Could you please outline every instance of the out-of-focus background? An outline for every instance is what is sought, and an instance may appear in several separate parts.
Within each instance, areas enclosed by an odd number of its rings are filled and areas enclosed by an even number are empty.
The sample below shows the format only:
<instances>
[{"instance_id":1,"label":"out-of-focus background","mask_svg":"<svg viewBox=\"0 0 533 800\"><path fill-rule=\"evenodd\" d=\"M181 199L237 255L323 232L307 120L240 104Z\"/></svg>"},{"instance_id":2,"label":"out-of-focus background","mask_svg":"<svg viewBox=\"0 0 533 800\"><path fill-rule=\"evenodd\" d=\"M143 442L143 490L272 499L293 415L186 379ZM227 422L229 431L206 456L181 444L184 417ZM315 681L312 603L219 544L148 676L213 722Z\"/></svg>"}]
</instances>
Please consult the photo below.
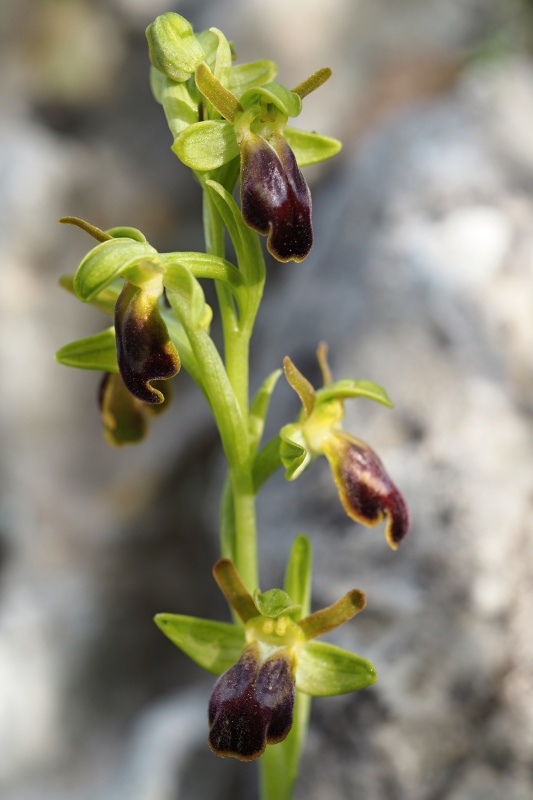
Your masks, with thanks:
<instances>
[{"instance_id":1,"label":"out-of-focus background","mask_svg":"<svg viewBox=\"0 0 533 800\"><path fill-rule=\"evenodd\" d=\"M300 125L342 138L346 146L335 162L306 171L313 188L316 246L305 264L269 264L269 280L254 345L253 387L289 353L302 370L317 380L314 350L320 338L329 341L335 376L373 379L386 387L396 404L393 412L360 399L347 408L346 428L375 446L411 504L412 534L397 554L387 550L382 530L364 530L343 516L326 463L319 462L294 485L275 475L259 501L262 588L279 585L292 538L305 530L314 544L314 607L328 604L354 585L367 591L368 609L332 639L376 661L379 684L352 696L315 701L296 800L527 800L533 796L533 530L533 7L527 0L196 0L181 3L156 0L2 0L0 14L0 793L3 800L186 800L255 797L255 765L218 760L207 751L205 709L212 681L162 637L150 619L160 610L223 618L228 614L209 574L217 552L217 505L224 469L216 432L193 384L184 374L175 379L175 401L140 447L113 451L102 441L95 399L99 376L58 366L52 356L63 343L101 329L104 319L57 288L60 275L73 272L92 242L82 232L56 225L61 214L81 215L100 227L136 225L159 250L202 249L199 190L170 150L171 140L161 109L150 97L144 28L157 14L170 9L186 15L198 30L217 25L234 41L240 61L269 56L279 63L279 79L290 87L324 64L335 70L331 82L306 100ZM270 433L298 412L296 398L282 385L275 396Z\"/></svg>"}]
</instances>

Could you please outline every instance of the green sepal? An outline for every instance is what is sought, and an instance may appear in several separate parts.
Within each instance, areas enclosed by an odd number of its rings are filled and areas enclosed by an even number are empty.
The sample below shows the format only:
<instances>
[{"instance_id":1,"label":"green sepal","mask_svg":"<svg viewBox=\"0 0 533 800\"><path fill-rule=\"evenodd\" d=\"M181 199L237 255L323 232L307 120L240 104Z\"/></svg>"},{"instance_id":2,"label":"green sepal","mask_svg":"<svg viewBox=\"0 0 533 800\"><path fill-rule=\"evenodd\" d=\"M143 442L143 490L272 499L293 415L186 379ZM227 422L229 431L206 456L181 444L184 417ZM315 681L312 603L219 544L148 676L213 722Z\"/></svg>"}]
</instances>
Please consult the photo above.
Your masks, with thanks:
<instances>
[{"instance_id":1,"label":"green sepal","mask_svg":"<svg viewBox=\"0 0 533 800\"><path fill-rule=\"evenodd\" d=\"M244 629L237 625L187 616L164 613L155 615L154 621L160 629L172 642L201 667L216 675L220 675L238 661L245 643Z\"/></svg>"},{"instance_id":2,"label":"green sepal","mask_svg":"<svg viewBox=\"0 0 533 800\"><path fill-rule=\"evenodd\" d=\"M151 66L150 75L150 80L152 91L157 101L162 104L168 125L175 139L187 126L198 122L199 117L197 100L191 94L191 86L190 81L186 83L178 83L167 77ZM197 94L196 89L193 83L194 93Z\"/></svg>"},{"instance_id":3,"label":"green sepal","mask_svg":"<svg viewBox=\"0 0 533 800\"><path fill-rule=\"evenodd\" d=\"M334 399L338 399L342 400L350 398L364 397L380 403L388 407L393 407L393 404L385 390L380 386L372 381L344 379L337 381L317 390L317 399L319 403L325 402Z\"/></svg>"},{"instance_id":4,"label":"green sepal","mask_svg":"<svg viewBox=\"0 0 533 800\"><path fill-rule=\"evenodd\" d=\"M264 272L265 268L259 238L255 232L244 223L240 210L232 196L222 185L212 180L206 180L205 185L211 199L221 217L227 229L235 250L240 271L246 283L251 287L261 287L264 280ZM257 301L261 300L259 295Z\"/></svg>"},{"instance_id":5,"label":"green sepal","mask_svg":"<svg viewBox=\"0 0 533 800\"><path fill-rule=\"evenodd\" d=\"M300 425L293 423L289 423L280 430L280 444L279 451L280 459L285 469L285 478L288 480L294 480L302 473L311 461L311 457L305 445Z\"/></svg>"},{"instance_id":6,"label":"green sepal","mask_svg":"<svg viewBox=\"0 0 533 800\"><path fill-rule=\"evenodd\" d=\"M261 60L233 66L230 72L228 88L239 98L246 92L255 87L261 86L274 81L277 74L277 68L275 63L269 60Z\"/></svg>"},{"instance_id":7,"label":"green sepal","mask_svg":"<svg viewBox=\"0 0 533 800\"><path fill-rule=\"evenodd\" d=\"M306 644L299 655L296 673L296 684L299 690L313 696L333 696L353 692L375 683L377 676L376 669L370 661L336 646L327 643L311 641Z\"/></svg>"},{"instance_id":8,"label":"green sepal","mask_svg":"<svg viewBox=\"0 0 533 800\"><path fill-rule=\"evenodd\" d=\"M233 125L225 120L208 120L197 122L185 128L175 140L172 146L172 150L185 165L196 171L209 171L219 168L239 155L239 149Z\"/></svg>"},{"instance_id":9,"label":"green sepal","mask_svg":"<svg viewBox=\"0 0 533 800\"><path fill-rule=\"evenodd\" d=\"M225 86L228 84L230 71L232 63L232 53L230 45L223 33L218 29L213 27L209 30L217 38L217 43L215 59L213 67L213 73L218 80Z\"/></svg>"},{"instance_id":10,"label":"green sepal","mask_svg":"<svg viewBox=\"0 0 533 800\"><path fill-rule=\"evenodd\" d=\"M157 251L148 243L138 242L128 238L106 240L91 250L81 262L75 275L73 285L76 296L84 302L90 302L104 289L127 270L145 263L156 265L159 258Z\"/></svg>"},{"instance_id":11,"label":"green sepal","mask_svg":"<svg viewBox=\"0 0 533 800\"><path fill-rule=\"evenodd\" d=\"M109 229L105 232L113 238L113 239L122 238L130 239L139 242L144 243L148 242L143 233L138 229L126 226L121 226Z\"/></svg>"},{"instance_id":12,"label":"green sepal","mask_svg":"<svg viewBox=\"0 0 533 800\"><path fill-rule=\"evenodd\" d=\"M304 131L286 126L283 132L285 138L292 150L295 156L299 167L304 167L324 161L338 154L342 147L341 142L333 138L314 133Z\"/></svg>"},{"instance_id":13,"label":"green sepal","mask_svg":"<svg viewBox=\"0 0 533 800\"><path fill-rule=\"evenodd\" d=\"M277 369L270 374L264 381L254 397L250 406L249 418L250 452L255 454L262 437L271 397L278 380L283 370Z\"/></svg>"},{"instance_id":14,"label":"green sepal","mask_svg":"<svg viewBox=\"0 0 533 800\"><path fill-rule=\"evenodd\" d=\"M108 315L113 317L116 302L120 293L121 287L121 282L117 281L111 284L103 290L91 300L91 305ZM60 277L59 282L62 288L74 295L74 276L70 275Z\"/></svg>"},{"instance_id":15,"label":"green sepal","mask_svg":"<svg viewBox=\"0 0 533 800\"><path fill-rule=\"evenodd\" d=\"M200 284L189 269L181 263L172 263L167 266L165 272L165 285L168 290L168 299L172 306L172 293L177 293L185 300L187 305L188 325L196 330L208 330L212 319L212 308L206 303L204 293Z\"/></svg>"},{"instance_id":16,"label":"green sepal","mask_svg":"<svg viewBox=\"0 0 533 800\"><path fill-rule=\"evenodd\" d=\"M186 81L194 72L196 66L204 60L204 52L194 34L192 26L185 18L175 12L168 12L157 17L146 29L150 59L154 67L165 75L178 82Z\"/></svg>"},{"instance_id":17,"label":"green sepal","mask_svg":"<svg viewBox=\"0 0 533 800\"><path fill-rule=\"evenodd\" d=\"M284 588L287 593L301 608L302 617L308 616L310 610L311 592L311 579L312 557L311 543L306 535L300 534L294 541L285 574Z\"/></svg>"},{"instance_id":18,"label":"green sepal","mask_svg":"<svg viewBox=\"0 0 533 800\"><path fill-rule=\"evenodd\" d=\"M279 589L272 589L262 593L257 588L253 595L253 600L258 611L261 616L271 618L276 618L282 615L286 615L296 620L301 614L301 606L294 603L286 591Z\"/></svg>"},{"instance_id":19,"label":"green sepal","mask_svg":"<svg viewBox=\"0 0 533 800\"><path fill-rule=\"evenodd\" d=\"M118 372L114 326L103 331L85 338L69 343L58 350L55 357L58 362L64 365L78 368L96 370L107 372Z\"/></svg>"},{"instance_id":20,"label":"green sepal","mask_svg":"<svg viewBox=\"0 0 533 800\"><path fill-rule=\"evenodd\" d=\"M242 94L240 98L240 103L245 110L254 106L258 103L273 105L286 116L295 117L301 113L302 103L301 98L295 93L278 83L269 83L259 87L253 87Z\"/></svg>"}]
</instances>

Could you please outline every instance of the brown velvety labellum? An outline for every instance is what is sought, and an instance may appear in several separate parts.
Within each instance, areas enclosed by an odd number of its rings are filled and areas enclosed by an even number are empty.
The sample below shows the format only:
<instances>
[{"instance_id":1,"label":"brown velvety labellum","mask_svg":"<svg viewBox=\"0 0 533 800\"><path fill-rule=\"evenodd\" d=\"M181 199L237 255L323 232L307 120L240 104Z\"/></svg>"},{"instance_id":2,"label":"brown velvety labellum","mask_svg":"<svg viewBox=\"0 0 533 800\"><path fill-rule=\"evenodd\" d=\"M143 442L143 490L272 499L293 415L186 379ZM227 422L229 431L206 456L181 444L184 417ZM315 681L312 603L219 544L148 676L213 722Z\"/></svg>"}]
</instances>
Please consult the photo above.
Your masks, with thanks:
<instances>
[{"instance_id":1,"label":"brown velvety labellum","mask_svg":"<svg viewBox=\"0 0 533 800\"><path fill-rule=\"evenodd\" d=\"M156 297L126 282L117 301L115 309L115 326L118 366L126 388L138 399L149 404L161 403L165 400L162 393L150 385L151 381L171 378L179 372L180 364L179 357L175 347L169 337L167 329L160 315Z\"/></svg>"},{"instance_id":2,"label":"brown velvety labellum","mask_svg":"<svg viewBox=\"0 0 533 800\"><path fill-rule=\"evenodd\" d=\"M409 532L409 513L403 497L389 476L377 454L365 444L344 434L336 434L325 444L325 452L330 462L343 506L351 518L368 526L377 525L386 514L387 519L386 532L387 542L395 550Z\"/></svg>"},{"instance_id":3,"label":"brown velvety labellum","mask_svg":"<svg viewBox=\"0 0 533 800\"><path fill-rule=\"evenodd\" d=\"M268 237L267 246L272 255L278 260L284 262L292 260L301 261L309 254L313 241L311 214L311 194L291 149L281 134L273 134L268 140L250 131L245 134L241 143L241 205L244 220L249 226Z\"/></svg>"},{"instance_id":4,"label":"brown velvety labellum","mask_svg":"<svg viewBox=\"0 0 533 800\"><path fill-rule=\"evenodd\" d=\"M267 744L275 744L286 738L292 726L295 691L292 657L287 649L280 649L265 660L261 660L259 646L254 642L246 648L238 662L218 679L213 690L209 706L209 745L214 753L223 757L235 757L244 761L253 760L262 755Z\"/></svg>"}]
</instances>

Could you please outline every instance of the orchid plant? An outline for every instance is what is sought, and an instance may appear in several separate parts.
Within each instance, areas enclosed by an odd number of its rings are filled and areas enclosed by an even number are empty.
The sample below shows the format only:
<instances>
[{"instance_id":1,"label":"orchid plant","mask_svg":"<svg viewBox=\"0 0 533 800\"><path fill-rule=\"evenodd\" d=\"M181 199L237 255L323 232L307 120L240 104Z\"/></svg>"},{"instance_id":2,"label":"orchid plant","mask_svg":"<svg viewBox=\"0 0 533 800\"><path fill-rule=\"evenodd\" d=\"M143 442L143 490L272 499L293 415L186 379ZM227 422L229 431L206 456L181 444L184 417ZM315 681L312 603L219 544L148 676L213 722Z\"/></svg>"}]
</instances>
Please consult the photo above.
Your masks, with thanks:
<instances>
[{"instance_id":1,"label":"orchid plant","mask_svg":"<svg viewBox=\"0 0 533 800\"><path fill-rule=\"evenodd\" d=\"M212 410L229 467L221 504L220 558L213 574L234 615L231 623L167 613L158 614L155 621L168 638L200 666L218 676L208 707L209 746L215 755L246 760L260 759L262 800L290 800L309 718L310 698L357 691L376 681L375 667L365 658L315 639L346 622L366 606L363 592L354 589L330 607L311 613L311 547L303 534L294 539L283 588L259 591L255 504L257 492L276 470L283 466L287 480L295 480L320 454L328 458L343 507L353 520L372 527L385 519L387 543L395 550L408 532L409 520L405 502L372 448L341 429L346 399L363 397L391 406L385 390L366 380L332 380L325 343L316 351L324 384L316 390L287 356L284 375L303 406L298 419L287 422L271 442L262 443L270 399L282 370L272 372L249 401L249 345L264 288L267 271L258 233L266 236L269 253L280 262L304 260L313 244L311 194L300 168L334 157L341 148L337 140L288 126L288 119L299 116L304 98L331 77L330 69L320 69L292 90L276 82L276 65L267 60L235 65L232 47L222 32L214 28L196 34L187 20L172 12L158 17L147 29L153 94L162 106L174 139L172 148L180 161L192 170L202 191L206 252L159 253L136 228L122 227L104 231L73 216L60 221L79 226L99 242L83 259L74 276L62 278L62 287L111 316L112 322L103 332L65 345L56 355L62 364L103 372L99 400L105 439L116 446L139 442L145 435L149 418L166 407L170 399L170 380L183 368L192 376ZM223 337L223 351L209 334L213 315L200 281L214 281ZM235 264L225 258L225 233L234 245ZM233 196L240 182L240 207Z\"/></svg>"}]
</instances>

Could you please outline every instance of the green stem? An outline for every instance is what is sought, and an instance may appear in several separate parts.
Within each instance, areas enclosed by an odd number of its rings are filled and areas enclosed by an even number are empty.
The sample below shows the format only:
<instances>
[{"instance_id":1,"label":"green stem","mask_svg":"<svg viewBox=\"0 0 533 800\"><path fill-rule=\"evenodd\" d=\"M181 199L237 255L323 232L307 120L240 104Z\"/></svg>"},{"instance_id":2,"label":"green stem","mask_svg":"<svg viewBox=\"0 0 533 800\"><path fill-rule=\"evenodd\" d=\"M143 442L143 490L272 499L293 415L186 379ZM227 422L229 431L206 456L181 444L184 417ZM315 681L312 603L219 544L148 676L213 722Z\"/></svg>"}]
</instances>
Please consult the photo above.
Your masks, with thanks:
<instances>
[{"instance_id":1,"label":"green stem","mask_svg":"<svg viewBox=\"0 0 533 800\"><path fill-rule=\"evenodd\" d=\"M221 511L221 554L232 559L247 589L252 593L258 585L258 578L254 483L252 473L252 460L248 451L247 458L229 460L229 487L232 496L228 496L228 486L224 492ZM249 345L251 326L239 319L233 296L227 285L219 281L215 281L223 328L225 367L245 428L248 429L249 405ZM207 252L224 258L224 226L221 218L209 197L208 193L204 191L203 217Z\"/></svg>"}]
</instances>

